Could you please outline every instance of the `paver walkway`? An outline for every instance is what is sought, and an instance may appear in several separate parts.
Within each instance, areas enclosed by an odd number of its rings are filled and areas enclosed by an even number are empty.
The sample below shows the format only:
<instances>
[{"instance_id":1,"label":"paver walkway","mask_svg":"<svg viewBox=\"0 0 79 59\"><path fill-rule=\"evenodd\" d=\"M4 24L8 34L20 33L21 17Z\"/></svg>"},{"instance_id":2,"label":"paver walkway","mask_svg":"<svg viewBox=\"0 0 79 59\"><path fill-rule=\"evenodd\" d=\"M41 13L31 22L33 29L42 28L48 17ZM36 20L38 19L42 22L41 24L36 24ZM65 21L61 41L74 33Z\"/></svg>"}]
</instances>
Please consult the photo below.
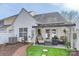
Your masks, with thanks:
<instances>
[{"instance_id":1,"label":"paver walkway","mask_svg":"<svg viewBox=\"0 0 79 59\"><path fill-rule=\"evenodd\" d=\"M14 44L0 44L0 56L12 56L15 51L19 48L26 45L30 45L27 43L16 43Z\"/></svg>"},{"instance_id":2,"label":"paver walkway","mask_svg":"<svg viewBox=\"0 0 79 59\"><path fill-rule=\"evenodd\" d=\"M14 52L13 56L26 56L26 50L31 44L27 45L25 45L21 47Z\"/></svg>"}]
</instances>

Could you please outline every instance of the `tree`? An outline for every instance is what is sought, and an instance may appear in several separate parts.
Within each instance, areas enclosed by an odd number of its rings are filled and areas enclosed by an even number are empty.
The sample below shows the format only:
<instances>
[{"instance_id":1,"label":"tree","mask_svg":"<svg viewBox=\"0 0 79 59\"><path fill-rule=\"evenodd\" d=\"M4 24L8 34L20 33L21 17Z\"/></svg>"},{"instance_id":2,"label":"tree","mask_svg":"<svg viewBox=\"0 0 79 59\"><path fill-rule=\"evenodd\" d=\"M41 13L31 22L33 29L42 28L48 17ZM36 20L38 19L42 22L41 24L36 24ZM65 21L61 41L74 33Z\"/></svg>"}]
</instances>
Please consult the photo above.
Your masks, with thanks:
<instances>
[{"instance_id":1,"label":"tree","mask_svg":"<svg viewBox=\"0 0 79 59\"><path fill-rule=\"evenodd\" d=\"M69 11L61 11L62 16L64 17L71 22L76 23L74 24L79 25L79 13L76 11L73 10ZM71 45L70 46L70 42L67 42L67 48L69 49ZM65 29L64 32L65 34Z\"/></svg>"},{"instance_id":2,"label":"tree","mask_svg":"<svg viewBox=\"0 0 79 59\"><path fill-rule=\"evenodd\" d=\"M76 11L72 10L70 11L61 11L62 16L63 16L68 20L75 23L76 22L78 21L79 17L79 13Z\"/></svg>"}]
</instances>

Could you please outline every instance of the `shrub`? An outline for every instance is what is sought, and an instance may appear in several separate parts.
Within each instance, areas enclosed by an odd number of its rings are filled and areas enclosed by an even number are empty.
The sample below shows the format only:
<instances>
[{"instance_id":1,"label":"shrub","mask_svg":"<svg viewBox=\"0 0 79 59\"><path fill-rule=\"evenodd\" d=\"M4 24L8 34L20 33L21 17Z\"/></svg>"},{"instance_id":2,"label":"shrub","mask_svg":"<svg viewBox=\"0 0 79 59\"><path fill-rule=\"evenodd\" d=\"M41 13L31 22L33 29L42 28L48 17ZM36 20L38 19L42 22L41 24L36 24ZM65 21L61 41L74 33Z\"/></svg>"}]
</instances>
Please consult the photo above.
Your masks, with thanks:
<instances>
[{"instance_id":1,"label":"shrub","mask_svg":"<svg viewBox=\"0 0 79 59\"><path fill-rule=\"evenodd\" d=\"M70 42L66 42L66 46L69 50L71 47L71 43Z\"/></svg>"},{"instance_id":2,"label":"shrub","mask_svg":"<svg viewBox=\"0 0 79 59\"><path fill-rule=\"evenodd\" d=\"M73 39L77 39L77 33L73 33Z\"/></svg>"},{"instance_id":3,"label":"shrub","mask_svg":"<svg viewBox=\"0 0 79 59\"><path fill-rule=\"evenodd\" d=\"M55 35L52 39L57 39L59 38Z\"/></svg>"},{"instance_id":4,"label":"shrub","mask_svg":"<svg viewBox=\"0 0 79 59\"><path fill-rule=\"evenodd\" d=\"M63 31L66 35L66 31L67 32L65 28Z\"/></svg>"}]
</instances>

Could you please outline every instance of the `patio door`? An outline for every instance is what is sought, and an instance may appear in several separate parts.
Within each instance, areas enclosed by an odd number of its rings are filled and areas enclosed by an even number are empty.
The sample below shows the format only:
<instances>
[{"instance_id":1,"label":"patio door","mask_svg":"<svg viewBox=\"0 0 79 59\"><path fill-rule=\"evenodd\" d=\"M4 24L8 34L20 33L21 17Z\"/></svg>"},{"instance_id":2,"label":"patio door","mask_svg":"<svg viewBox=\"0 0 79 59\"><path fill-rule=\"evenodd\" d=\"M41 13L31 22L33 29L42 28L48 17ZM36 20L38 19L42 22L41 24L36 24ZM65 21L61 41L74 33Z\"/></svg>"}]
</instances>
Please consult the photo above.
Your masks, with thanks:
<instances>
[{"instance_id":1,"label":"patio door","mask_svg":"<svg viewBox=\"0 0 79 59\"><path fill-rule=\"evenodd\" d=\"M25 42L26 40L27 42L27 28L19 28L19 37L23 37Z\"/></svg>"}]
</instances>

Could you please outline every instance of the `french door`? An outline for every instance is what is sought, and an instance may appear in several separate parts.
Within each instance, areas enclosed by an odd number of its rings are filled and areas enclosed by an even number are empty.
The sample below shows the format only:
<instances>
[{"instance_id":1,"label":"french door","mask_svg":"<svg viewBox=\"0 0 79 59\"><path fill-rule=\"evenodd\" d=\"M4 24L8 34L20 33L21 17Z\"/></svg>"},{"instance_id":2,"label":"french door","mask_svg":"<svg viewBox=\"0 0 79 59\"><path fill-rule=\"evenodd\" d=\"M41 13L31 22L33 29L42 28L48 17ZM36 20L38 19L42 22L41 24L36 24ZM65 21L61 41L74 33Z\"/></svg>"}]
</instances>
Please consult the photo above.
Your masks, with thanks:
<instances>
[{"instance_id":1,"label":"french door","mask_svg":"<svg viewBox=\"0 0 79 59\"><path fill-rule=\"evenodd\" d=\"M19 37L24 37L24 41L28 40L27 39L27 28L19 28Z\"/></svg>"}]
</instances>

